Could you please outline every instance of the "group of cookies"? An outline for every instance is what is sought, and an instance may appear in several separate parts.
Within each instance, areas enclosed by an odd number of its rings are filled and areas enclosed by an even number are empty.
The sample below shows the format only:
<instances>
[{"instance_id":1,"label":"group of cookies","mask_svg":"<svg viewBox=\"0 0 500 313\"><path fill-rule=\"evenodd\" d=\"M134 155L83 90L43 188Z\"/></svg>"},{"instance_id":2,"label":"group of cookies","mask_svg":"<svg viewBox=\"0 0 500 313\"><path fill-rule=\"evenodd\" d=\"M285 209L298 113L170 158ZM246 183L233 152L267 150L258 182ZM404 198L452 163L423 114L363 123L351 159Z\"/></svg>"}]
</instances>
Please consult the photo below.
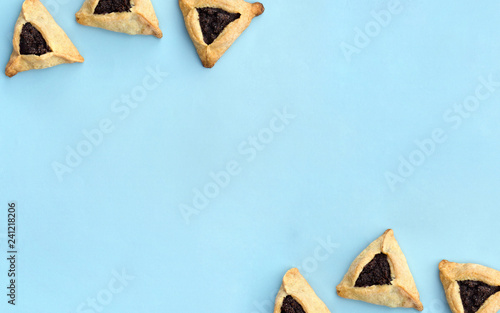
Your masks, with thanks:
<instances>
[{"instance_id":1,"label":"group of cookies","mask_svg":"<svg viewBox=\"0 0 500 313\"><path fill-rule=\"evenodd\" d=\"M341 282L337 287L337 292L339 296L385 306L393 307L414 308L422 312L423 308L418 291L404 255L395 238L392 230L387 230L384 234L373 242L355 259ZM440 276L450 308L453 313L494 313L500 311L500 271L475 264L464 264L454 263L444 260L439 264ZM276 299L274 313L330 313L329 309L319 298L305 279L295 267L286 273Z\"/></svg>"},{"instance_id":2,"label":"group of cookies","mask_svg":"<svg viewBox=\"0 0 500 313\"><path fill-rule=\"evenodd\" d=\"M179 5L184 17L186 27L204 67L211 68L249 25L253 18L263 13L265 9L261 3L249 3L242 0L179 0ZM83 58L66 34L59 26L44 6L39 0L25 0L19 17L15 26L13 40L13 51L5 71L6 75L12 77L19 72L35 69L42 69L65 63L84 62ZM153 35L159 38L163 36L151 0L85 0L84 4L76 14L76 21L81 24L134 35Z\"/></svg>"}]
</instances>

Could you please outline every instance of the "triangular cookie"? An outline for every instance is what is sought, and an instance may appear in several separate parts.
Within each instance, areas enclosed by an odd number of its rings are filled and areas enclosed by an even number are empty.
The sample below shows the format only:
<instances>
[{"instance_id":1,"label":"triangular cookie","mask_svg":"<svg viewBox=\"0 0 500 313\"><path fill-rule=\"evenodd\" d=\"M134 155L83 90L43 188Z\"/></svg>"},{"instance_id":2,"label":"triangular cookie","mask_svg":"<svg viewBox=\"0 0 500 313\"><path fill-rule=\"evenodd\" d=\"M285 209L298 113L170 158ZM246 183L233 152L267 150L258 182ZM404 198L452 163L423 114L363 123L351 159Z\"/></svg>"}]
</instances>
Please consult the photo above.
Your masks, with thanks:
<instances>
[{"instance_id":1,"label":"triangular cookie","mask_svg":"<svg viewBox=\"0 0 500 313\"><path fill-rule=\"evenodd\" d=\"M97 27L112 31L126 33L132 35L153 35L161 39L163 35L159 27L159 23L152 4L150 0L85 0L84 4L76 14L76 18L77 22L83 25Z\"/></svg>"},{"instance_id":2,"label":"triangular cookie","mask_svg":"<svg viewBox=\"0 0 500 313\"><path fill-rule=\"evenodd\" d=\"M5 74L10 77L15 75L20 72L35 69L41 69L50 67L65 63L84 62L83 58L66 34L57 24L47 10L39 0L27 0L23 3L21 12L15 25L13 39L13 51L6 67Z\"/></svg>"},{"instance_id":3,"label":"triangular cookie","mask_svg":"<svg viewBox=\"0 0 500 313\"><path fill-rule=\"evenodd\" d=\"M473 264L464 264L449 262L444 260L439 263L440 276L450 308L453 313L495 313L500 311L500 271L495 270L481 265Z\"/></svg>"},{"instance_id":4,"label":"triangular cookie","mask_svg":"<svg viewBox=\"0 0 500 313\"><path fill-rule=\"evenodd\" d=\"M274 313L330 313L329 309L326 306L318 297L305 279L296 268L291 268L285 275L280 289L277 295L275 303Z\"/></svg>"},{"instance_id":5,"label":"triangular cookie","mask_svg":"<svg viewBox=\"0 0 500 313\"><path fill-rule=\"evenodd\" d=\"M264 12L264 6L260 3L249 3L242 0L179 0L179 4L184 17L186 28L194 44L198 54L204 66L208 68L213 67L218 60L249 25L254 17L260 15Z\"/></svg>"},{"instance_id":6,"label":"triangular cookie","mask_svg":"<svg viewBox=\"0 0 500 313\"><path fill-rule=\"evenodd\" d=\"M343 280L337 287L337 292L339 296L385 306L392 307L399 307L414 308L420 311L423 311L423 306L419 299L419 294L405 257L400 248L394 236L393 231L389 229L380 237L369 245L353 262Z\"/></svg>"}]
</instances>

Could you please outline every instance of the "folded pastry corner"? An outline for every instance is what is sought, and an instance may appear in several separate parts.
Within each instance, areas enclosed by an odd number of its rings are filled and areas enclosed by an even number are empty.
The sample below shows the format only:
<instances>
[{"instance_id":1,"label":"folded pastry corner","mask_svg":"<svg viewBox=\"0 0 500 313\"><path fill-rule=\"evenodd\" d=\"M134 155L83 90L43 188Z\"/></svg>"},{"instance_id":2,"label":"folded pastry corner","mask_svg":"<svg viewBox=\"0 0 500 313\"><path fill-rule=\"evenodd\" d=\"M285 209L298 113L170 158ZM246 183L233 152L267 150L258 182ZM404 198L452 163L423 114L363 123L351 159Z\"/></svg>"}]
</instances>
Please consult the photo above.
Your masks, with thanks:
<instances>
[{"instance_id":1,"label":"folded pastry corner","mask_svg":"<svg viewBox=\"0 0 500 313\"><path fill-rule=\"evenodd\" d=\"M120 32L132 35L153 35L161 39L163 35L159 27L159 23L152 4L150 0L85 0L81 8L75 15L78 23L83 25L101 28L116 32Z\"/></svg>"},{"instance_id":2,"label":"folded pastry corner","mask_svg":"<svg viewBox=\"0 0 500 313\"><path fill-rule=\"evenodd\" d=\"M331 313L327 307L315 293L314 291L302 275L297 268L292 268L284 275L282 284L276 297L274 313Z\"/></svg>"},{"instance_id":3,"label":"folded pastry corner","mask_svg":"<svg viewBox=\"0 0 500 313\"><path fill-rule=\"evenodd\" d=\"M481 265L468 263L464 264L451 262L444 260L439 263L440 278L452 313L494 313L500 311L500 271L495 270Z\"/></svg>"},{"instance_id":4,"label":"folded pastry corner","mask_svg":"<svg viewBox=\"0 0 500 313\"><path fill-rule=\"evenodd\" d=\"M13 51L4 73L9 77L13 77L17 73L34 69L42 69L66 63L84 62L83 58L66 34L59 26L47 10L39 0L26 0L23 4L20 14L14 28L13 41Z\"/></svg>"},{"instance_id":5,"label":"folded pastry corner","mask_svg":"<svg viewBox=\"0 0 500 313\"><path fill-rule=\"evenodd\" d=\"M337 287L337 292L339 296L346 298L368 302L374 304L395 307L413 308L422 311L423 306L419 298L419 294L405 257L401 249L394 236L394 233L390 228L380 237L374 241L355 259L341 282Z\"/></svg>"},{"instance_id":6,"label":"folded pastry corner","mask_svg":"<svg viewBox=\"0 0 500 313\"><path fill-rule=\"evenodd\" d=\"M264 7L260 2L253 3L249 3L243 0L179 0L179 5L182 12L187 30L201 60L204 67L211 68L250 24L253 18L260 15L264 12Z\"/></svg>"}]
</instances>

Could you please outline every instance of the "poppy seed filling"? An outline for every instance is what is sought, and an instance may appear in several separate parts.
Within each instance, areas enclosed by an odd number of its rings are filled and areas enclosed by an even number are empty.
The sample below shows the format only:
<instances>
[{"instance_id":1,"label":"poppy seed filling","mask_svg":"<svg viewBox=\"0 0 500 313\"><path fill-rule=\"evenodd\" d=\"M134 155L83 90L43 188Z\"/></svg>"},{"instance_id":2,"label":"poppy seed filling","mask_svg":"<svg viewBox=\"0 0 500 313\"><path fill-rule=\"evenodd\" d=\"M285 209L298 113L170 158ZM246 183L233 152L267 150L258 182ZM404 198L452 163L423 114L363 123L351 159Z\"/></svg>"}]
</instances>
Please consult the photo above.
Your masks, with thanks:
<instances>
[{"instance_id":1,"label":"poppy seed filling","mask_svg":"<svg viewBox=\"0 0 500 313\"><path fill-rule=\"evenodd\" d=\"M100 0L94 11L94 14L104 14L115 13L130 12L131 6L130 0Z\"/></svg>"},{"instance_id":2,"label":"poppy seed filling","mask_svg":"<svg viewBox=\"0 0 500 313\"><path fill-rule=\"evenodd\" d=\"M460 289L460 294L465 313L474 313L478 311L487 299L497 292L500 292L500 286L491 286L485 283L479 281L466 280L462 281L458 281Z\"/></svg>"},{"instance_id":3,"label":"poppy seed filling","mask_svg":"<svg viewBox=\"0 0 500 313\"><path fill-rule=\"evenodd\" d=\"M281 313L305 313L304 309L302 307L292 296L288 295L284 298L281 308Z\"/></svg>"},{"instance_id":4,"label":"poppy seed filling","mask_svg":"<svg viewBox=\"0 0 500 313\"><path fill-rule=\"evenodd\" d=\"M35 55L39 56L47 53L52 51L45 40L42 35L32 24L28 22L23 25L20 36L20 53L23 55Z\"/></svg>"},{"instance_id":5,"label":"poppy seed filling","mask_svg":"<svg viewBox=\"0 0 500 313\"><path fill-rule=\"evenodd\" d=\"M239 13L230 13L218 8L204 7L206 8L197 8L197 13L198 11L200 25L204 40L204 42L208 45L212 44L215 40L229 24L236 20L240 18L241 14Z\"/></svg>"},{"instance_id":6,"label":"poppy seed filling","mask_svg":"<svg viewBox=\"0 0 500 313\"><path fill-rule=\"evenodd\" d=\"M355 287L367 287L377 285L391 285L392 278L390 266L387 255L382 253L379 253L364 267L355 283Z\"/></svg>"}]
</instances>

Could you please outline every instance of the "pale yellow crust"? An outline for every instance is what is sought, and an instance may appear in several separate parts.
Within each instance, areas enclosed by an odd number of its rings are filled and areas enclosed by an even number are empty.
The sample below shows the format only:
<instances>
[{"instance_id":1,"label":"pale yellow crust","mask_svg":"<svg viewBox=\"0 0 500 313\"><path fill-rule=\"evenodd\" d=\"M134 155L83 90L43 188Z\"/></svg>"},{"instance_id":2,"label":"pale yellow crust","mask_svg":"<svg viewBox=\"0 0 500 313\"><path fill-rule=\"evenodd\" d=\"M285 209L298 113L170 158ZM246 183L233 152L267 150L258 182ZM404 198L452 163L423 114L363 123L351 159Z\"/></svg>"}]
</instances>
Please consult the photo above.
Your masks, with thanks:
<instances>
[{"instance_id":1,"label":"pale yellow crust","mask_svg":"<svg viewBox=\"0 0 500 313\"><path fill-rule=\"evenodd\" d=\"M241 34L249 25L254 17L260 15L264 12L264 7L260 2L253 3L249 3L242 0L179 0L179 5L184 17L186 27L203 65L208 68L212 68L220 58ZM215 40L212 44L208 45L204 41L198 14L196 8L202 8L204 7L219 8L231 13L241 13L240 18L230 23Z\"/></svg>"},{"instance_id":2,"label":"pale yellow crust","mask_svg":"<svg viewBox=\"0 0 500 313\"><path fill-rule=\"evenodd\" d=\"M314 291L302 275L297 268L291 268L285 275L281 286L276 298L275 304L274 313L281 313L281 308L284 298L289 295L293 297L302 307L306 313L331 313L327 307L315 293Z\"/></svg>"},{"instance_id":3,"label":"pale yellow crust","mask_svg":"<svg viewBox=\"0 0 500 313\"><path fill-rule=\"evenodd\" d=\"M457 281L468 280L480 281L492 286L500 286L500 271L495 270L481 265L466 263L468 264L455 263L444 260L439 263L440 276L450 308L453 313L464 313L464 310L460 294L460 288ZM500 291L488 298L476 313L495 313L500 311Z\"/></svg>"},{"instance_id":4,"label":"pale yellow crust","mask_svg":"<svg viewBox=\"0 0 500 313\"><path fill-rule=\"evenodd\" d=\"M33 69L43 69L65 63L83 62L84 60L65 32L61 29L47 10L39 0L27 0L23 3L21 12L15 25L13 39L13 51L6 67L5 73L8 77L12 77L20 72L27 71ZM20 35L23 27L27 22L31 23L42 35L52 51L40 56L34 55L21 55L20 50Z\"/></svg>"},{"instance_id":5,"label":"pale yellow crust","mask_svg":"<svg viewBox=\"0 0 500 313\"><path fill-rule=\"evenodd\" d=\"M354 260L342 281L337 287L337 293L341 297L363 301L379 305L384 305L390 307L398 307L413 308L422 311L423 306L419 298L419 294L405 257L400 248L394 236L393 230L389 229L380 237L373 242ZM379 253L383 253L387 255L392 277L391 285L374 286L366 287L355 287L355 283L364 267Z\"/></svg>"},{"instance_id":6,"label":"pale yellow crust","mask_svg":"<svg viewBox=\"0 0 500 313\"><path fill-rule=\"evenodd\" d=\"M100 0L86 0L79 11L75 14L78 24L106 29L111 31L124 33L132 35L153 35L161 39L163 35L159 25L158 20L152 4L150 0L131 0L130 2L132 6L130 12L126 12L103 14L94 14L94 11Z\"/></svg>"}]
</instances>

